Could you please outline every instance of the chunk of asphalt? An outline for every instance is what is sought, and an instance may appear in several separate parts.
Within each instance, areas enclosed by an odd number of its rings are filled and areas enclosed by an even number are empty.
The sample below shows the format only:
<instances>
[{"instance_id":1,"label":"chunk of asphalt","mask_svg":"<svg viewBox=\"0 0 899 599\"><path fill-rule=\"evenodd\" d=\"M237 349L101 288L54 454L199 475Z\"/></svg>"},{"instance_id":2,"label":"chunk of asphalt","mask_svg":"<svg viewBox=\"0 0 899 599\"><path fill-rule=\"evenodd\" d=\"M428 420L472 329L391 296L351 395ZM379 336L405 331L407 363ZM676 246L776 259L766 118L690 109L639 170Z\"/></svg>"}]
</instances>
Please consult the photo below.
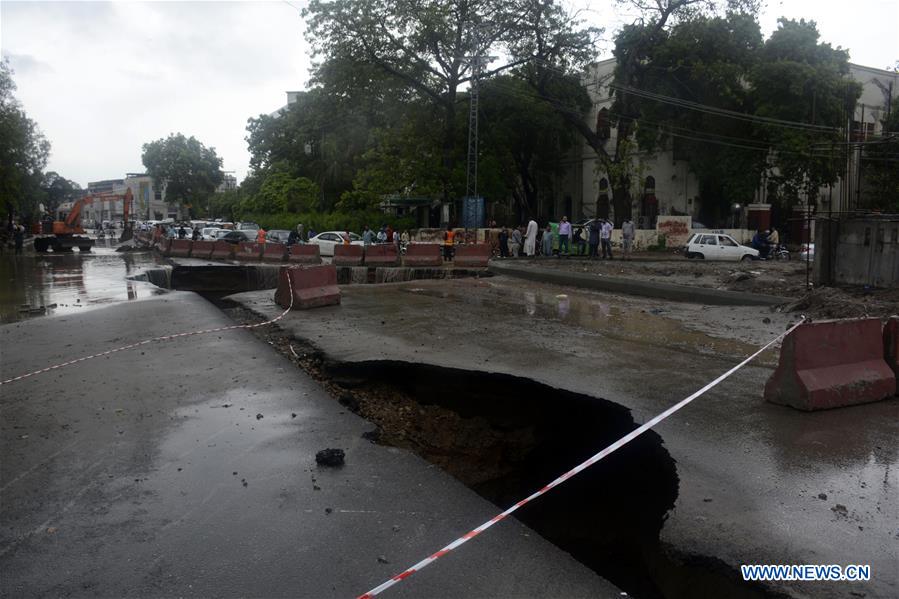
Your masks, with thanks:
<instances>
[{"instance_id":1,"label":"chunk of asphalt","mask_svg":"<svg viewBox=\"0 0 899 599\"><path fill-rule=\"evenodd\" d=\"M318 466L335 467L340 467L344 465L345 461L345 453L342 449L328 448L317 452L315 459Z\"/></svg>"}]
</instances>

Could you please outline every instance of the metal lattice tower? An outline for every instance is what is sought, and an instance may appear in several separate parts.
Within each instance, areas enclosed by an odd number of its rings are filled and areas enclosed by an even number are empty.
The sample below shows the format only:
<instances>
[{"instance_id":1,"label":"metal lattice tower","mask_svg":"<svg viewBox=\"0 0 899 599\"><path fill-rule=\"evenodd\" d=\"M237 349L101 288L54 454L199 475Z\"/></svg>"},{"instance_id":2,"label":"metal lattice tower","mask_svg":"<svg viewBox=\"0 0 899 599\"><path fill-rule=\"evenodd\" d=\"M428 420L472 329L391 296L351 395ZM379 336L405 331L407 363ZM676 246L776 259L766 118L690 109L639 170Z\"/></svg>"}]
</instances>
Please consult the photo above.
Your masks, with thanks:
<instances>
[{"instance_id":1,"label":"metal lattice tower","mask_svg":"<svg viewBox=\"0 0 899 599\"><path fill-rule=\"evenodd\" d=\"M479 99L479 82L483 67L497 57L480 55L479 26L475 25L471 27L472 47L472 54L468 58L471 68L470 102L468 144L468 152L466 182L466 197L477 197L478 146L478 121Z\"/></svg>"}]
</instances>

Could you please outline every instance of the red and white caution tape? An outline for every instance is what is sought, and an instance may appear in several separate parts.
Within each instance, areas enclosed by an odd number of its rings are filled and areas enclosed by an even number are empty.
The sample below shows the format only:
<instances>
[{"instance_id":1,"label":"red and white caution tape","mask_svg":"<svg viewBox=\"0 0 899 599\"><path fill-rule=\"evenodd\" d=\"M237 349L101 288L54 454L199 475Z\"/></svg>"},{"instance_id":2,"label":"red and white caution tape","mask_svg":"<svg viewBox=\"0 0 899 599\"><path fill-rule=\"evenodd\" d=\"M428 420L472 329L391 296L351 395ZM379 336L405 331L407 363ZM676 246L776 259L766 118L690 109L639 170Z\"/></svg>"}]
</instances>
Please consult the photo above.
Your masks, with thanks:
<instances>
[{"instance_id":1,"label":"red and white caution tape","mask_svg":"<svg viewBox=\"0 0 899 599\"><path fill-rule=\"evenodd\" d=\"M806 320L804 316L797 323L773 339L747 358L711 382L678 403L656 416L535 492L443 548L360 596L358 599L369 599L409 577L470 540L504 519L523 506L543 495L572 477L596 463L663 421L730 376L795 329Z\"/></svg>"},{"instance_id":2,"label":"red and white caution tape","mask_svg":"<svg viewBox=\"0 0 899 599\"><path fill-rule=\"evenodd\" d=\"M270 320L261 323L253 324L235 325L169 335L152 338L99 353L79 358L0 381L0 386L4 385L79 363L92 359L109 355L143 346L151 343L198 335L241 329L251 329L272 324L282 319L292 309L293 303L292 282L291 277L287 276L290 294L290 303L286 310L278 316Z\"/></svg>"}]
</instances>

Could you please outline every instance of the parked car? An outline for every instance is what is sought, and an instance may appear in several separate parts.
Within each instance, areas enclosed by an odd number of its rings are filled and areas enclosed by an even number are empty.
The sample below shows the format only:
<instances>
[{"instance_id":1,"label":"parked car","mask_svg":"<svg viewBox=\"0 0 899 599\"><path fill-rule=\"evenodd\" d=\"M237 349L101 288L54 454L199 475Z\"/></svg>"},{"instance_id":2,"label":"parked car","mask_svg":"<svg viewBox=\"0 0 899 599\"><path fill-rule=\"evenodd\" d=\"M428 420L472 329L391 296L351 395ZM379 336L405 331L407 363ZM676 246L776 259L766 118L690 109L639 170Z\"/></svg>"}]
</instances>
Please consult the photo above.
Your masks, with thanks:
<instances>
[{"instance_id":1,"label":"parked car","mask_svg":"<svg viewBox=\"0 0 899 599\"><path fill-rule=\"evenodd\" d=\"M201 230L201 236L202 240L206 240L213 241L217 239L216 231L223 230L215 227L206 227Z\"/></svg>"},{"instance_id":2,"label":"parked car","mask_svg":"<svg viewBox=\"0 0 899 599\"><path fill-rule=\"evenodd\" d=\"M320 255L325 256L334 256L334 247L344 243L346 233L338 231L328 231L320 233L309 239L309 243L319 245L320 249ZM358 234L349 232L351 245L363 245L362 238Z\"/></svg>"},{"instance_id":3,"label":"parked car","mask_svg":"<svg viewBox=\"0 0 899 599\"><path fill-rule=\"evenodd\" d=\"M290 231L286 230L269 230L266 234L266 242L273 243L287 243L288 238L290 235Z\"/></svg>"},{"instance_id":4,"label":"parked car","mask_svg":"<svg viewBox=\"0 0 899 599\"><path fill-rule=\"evenodd\" d=\"M233 230L228 232L219 239L228 243L237 244L241 242L250 242L255 241L255 234L252 233L245 230Z\"/></svg>"},{"instance_id":5,"label":"parked car","mask_svg":"<svg viewBox=\"0 0 899 599\"><path fill-rule=\"evenodd\" d=\"M815 243L808 243L806 244L801 244L800 249L799 256L801 261L813 261L815 254Z\"/></svg>"},{"instance_id":6,"label":"parked car","mask_svg":"<svg viewBox=\"0 0 899 599\"><path fill-rule=\"evenodd\" d=\"M235 230L257 230L260 228L259 225L253 222L241 222L236 225Z\"/></svg>"},{"instance_id":7,"label":"parked car","mask_svg":"<svg viewBox=\"0 0 899 599\"><path fill-rule=\"evenodd\" d=\"M222 240L224 236L233 231L229 230L231 229L216 229L215 234L215 241Z\"/></svg>"},{"instance_id":8,"label":"parked car","mask_svg":"<svg viewBox=\"0 0 899 599\"><path fill-rule=\"evenodd\" d=\"M684 247L684 254L689 259L729 260L734 261L747 261L760 258L758 250L738 243L730 236L725 234L693 233Z\"/></svg>"}]
</instances>

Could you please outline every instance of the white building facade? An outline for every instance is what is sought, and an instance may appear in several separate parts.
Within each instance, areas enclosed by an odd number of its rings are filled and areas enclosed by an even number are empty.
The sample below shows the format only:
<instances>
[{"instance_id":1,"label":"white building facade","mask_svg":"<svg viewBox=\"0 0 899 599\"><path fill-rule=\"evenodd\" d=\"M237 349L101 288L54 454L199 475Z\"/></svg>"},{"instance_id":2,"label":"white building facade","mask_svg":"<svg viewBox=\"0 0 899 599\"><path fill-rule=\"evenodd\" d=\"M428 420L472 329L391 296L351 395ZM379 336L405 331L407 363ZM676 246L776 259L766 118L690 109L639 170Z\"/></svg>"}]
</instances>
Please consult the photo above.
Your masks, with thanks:
<instances>
[{"instance_id":1,"label":"white building facade","mask_svg":"<svg viewBox=\"0 0 899 599\"><path fill-rule=\"evenodd\" d=\"M698 181L691 171L689 161L675 159L673 151L667 150L653 153L636 152L633 159L640 179L632 184L632 215L638 227L651 229L660 215L685 215L697 218L701 210ZM577 220L598 216L600 203L607 201L612 212L612 193L608 177L594 151L583 142L565 160L565 174L556 181L554 218L566 215ZM853 121L846 124L848 142L865 141L882 133L882 121L887 114L891 100L899 91L899 73L854 64L850 64L851 77L862 84L862 94L857 104ZM859 174L859 158L862 147L854 147L846 166L846 175L832 188L822 188L817 197L806 199L813 212L842 212L864 206L864 183ZM613 100L608 86L612 83L615 58L595 63L584 82L594 103L587 117L589 125L599 124L600 111L611 111ZM761 209L767 206L764 180L760 179L758 190L750 197L733 198L732 203L745 207L753 205ZM615 148L617 130L611 126L606 147ZM738 227L741 217L745 225L745 212L741 215L735 214L731 227Z\"/></svg>"}]
</instances>

